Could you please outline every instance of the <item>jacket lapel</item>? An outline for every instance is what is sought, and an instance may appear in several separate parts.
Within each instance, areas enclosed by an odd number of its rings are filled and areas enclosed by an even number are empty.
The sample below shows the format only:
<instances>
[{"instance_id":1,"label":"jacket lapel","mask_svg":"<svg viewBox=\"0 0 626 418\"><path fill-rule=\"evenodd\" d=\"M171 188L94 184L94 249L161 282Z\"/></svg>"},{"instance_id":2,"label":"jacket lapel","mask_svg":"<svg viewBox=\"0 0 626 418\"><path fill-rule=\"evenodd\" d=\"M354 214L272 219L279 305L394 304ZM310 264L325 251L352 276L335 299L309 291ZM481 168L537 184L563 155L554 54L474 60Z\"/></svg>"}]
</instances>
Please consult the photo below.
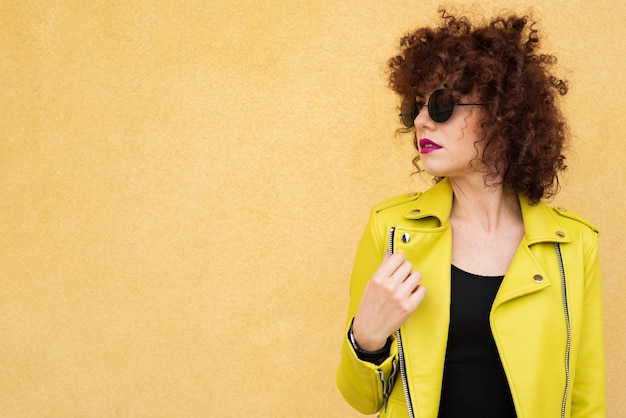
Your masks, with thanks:
<instances>
[{"instance_id":1,"label":"jacket lapel","mask_svg":"<svg viewBox=\"0 0 626 418\"><path fill-rule=\"evenodd\" d=\"M552 284L553 279L545 272L533 251L534 247L543 244L565 243L570 241L570 237L566 234L562 225L555 216L552 209L542 202L535 205L530 205L526 196L520 194L519 198L525 232L524 236L518 248L510 265L494 302L494 308L507 301L524 295L538 291Z\"/></svg>"}]
</instances>

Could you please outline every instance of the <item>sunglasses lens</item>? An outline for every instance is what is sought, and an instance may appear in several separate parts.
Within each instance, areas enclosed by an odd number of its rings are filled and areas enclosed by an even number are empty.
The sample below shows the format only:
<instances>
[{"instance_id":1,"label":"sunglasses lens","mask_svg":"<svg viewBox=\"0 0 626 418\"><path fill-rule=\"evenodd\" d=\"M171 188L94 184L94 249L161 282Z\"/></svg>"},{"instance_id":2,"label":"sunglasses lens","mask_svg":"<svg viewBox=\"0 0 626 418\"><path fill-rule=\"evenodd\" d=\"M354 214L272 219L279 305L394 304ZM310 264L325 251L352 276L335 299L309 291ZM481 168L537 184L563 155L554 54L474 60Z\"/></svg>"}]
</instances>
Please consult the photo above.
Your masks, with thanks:
<instances>
[{"instance_id":1,"label":"sunglasses lens","mask_svg":"<svg viewBox=\"0 0 626 418\"><path fill-rule=\"evenodd\" d=\"M438 123L443 123L450 119L453 113L455 104L452 96L442 89L438 89L432 93L428 101L428 112L431 119ZM414 125L414 121L424 104L418 104L414 97L406 97L401 104L401 111L400 116L403 124L408 128L412 128Z\"/></svg>"},{"instance_id":2,"label":"sunglasses lens","mask_svg":"<svg viewBox=\"0 0 626 418\"><path fill-rule=\"evenodd\" d=\"M454 108L454 102L451 97L445 97L449 95L444 94L444 90L440 89L434 91L431 95L429 99L428 108L429 114L433 121L438 123L442 123L448 120L452 115Z\"/></svg>"},{"instance_id":3,"label":"sunglasses lens","mask_svg":"<svg viewBox=\"0 0 626 418\"><path fill-rule=\"evenodd\" d=\"M400 114L402 122L408 129L414 126L414 121L417 116L418 112L418 108L415 99L410 97L406 97L403 101L401 105L401 114Z\"/></svg>"}]
</instances>

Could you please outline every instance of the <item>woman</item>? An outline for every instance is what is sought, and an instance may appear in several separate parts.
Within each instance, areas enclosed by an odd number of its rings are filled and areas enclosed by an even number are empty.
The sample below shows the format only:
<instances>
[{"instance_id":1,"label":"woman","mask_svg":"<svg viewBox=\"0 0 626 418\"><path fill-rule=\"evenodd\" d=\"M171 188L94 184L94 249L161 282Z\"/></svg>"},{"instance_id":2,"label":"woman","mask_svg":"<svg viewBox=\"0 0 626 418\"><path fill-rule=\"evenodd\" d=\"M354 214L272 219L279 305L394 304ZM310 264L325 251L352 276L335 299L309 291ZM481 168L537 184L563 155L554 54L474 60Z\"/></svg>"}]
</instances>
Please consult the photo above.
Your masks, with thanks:
<instances>
[{"instance_id":1,"label":"woman","mask_svg":"<svg viewBox=\"0 0 626 418\"><path fill-rule=\"evenodd\" d=\"M456 17L441 9L442 25L436 28L422 28L402 38L400 53L389 61L391 88L402 98L401 117L418 151L414 166L435 177L436 183L429 191L392 198L375 206L358 249L351 281L351 300L337 379L338 388L353 407L365 414L378 413L385 417L527 417L605 417L601 288L596 227L569 210L549 207L541 201L558 190L558 173L565 169L563 151L567 136L566 125L557 105L557 96L567 94L567 84L549 73L555 57L538 53L539 34L527 17L503 16L476 27L465 17Z\"/></svg>"}]
</instances>

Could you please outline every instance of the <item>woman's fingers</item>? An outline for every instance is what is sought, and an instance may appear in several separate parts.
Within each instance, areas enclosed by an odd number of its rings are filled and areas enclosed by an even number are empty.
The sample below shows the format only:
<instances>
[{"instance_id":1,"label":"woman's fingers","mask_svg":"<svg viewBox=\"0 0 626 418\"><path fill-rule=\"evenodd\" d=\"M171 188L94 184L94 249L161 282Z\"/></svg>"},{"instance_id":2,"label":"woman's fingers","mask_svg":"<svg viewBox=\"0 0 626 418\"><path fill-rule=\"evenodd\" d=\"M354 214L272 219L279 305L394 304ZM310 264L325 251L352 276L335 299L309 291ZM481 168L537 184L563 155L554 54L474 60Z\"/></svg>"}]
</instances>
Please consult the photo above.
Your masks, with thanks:
<instances>
[{"instance_id":1,"label":"woman's fingers","mask_svg":"<svg viewBox=\"0 0 626 418\"><path fill-rule=\"evenodd\" d=\"M397 253L398 254L389 255L385 256L383 262L375 274L375 277L388 277L392 276L401 265L406 262L406 258L403 254Z\"/></svg>"},{"instance_id":2,"label":"woman's fingers","mask_svg":"<svg viewBox=\"0 0 626 418\"><path fill-rule=\"evenodd\" d=\"M366 287L353 323L353 334L358 344L363 348L376 347L384 343L387 337L403 324L406 320L415 310L424 298L426 291L424 287L420 285L421 273L414 271L412 263L406 260L405 256L401 254L395 254L385 258L383 262Z\"/></svg>"},{"instance_id":3,"label":"woman's fingers","mask_svg":"<svg viewBox=\"0 0 626 418\"><path fill-rule=\"evenodd\" d=\"M403 282L411 273L413 267L411 263L407 260L403 254L399 253L386 257L372 279L386 281L392 280L396 286Z\"/></svg>"},{"instance_id":4,"label":"woman's fingers","mask_svg":"<svg viewBox=\"0 0 626 418\"><path fill-rule=\"evenodd\" d=\"M407 297L412 295L418 288L420 284L421 280L421 273L417 271L412 271L403 281L399 286L399 293L401 293Z\"/></svg>"}]
</instances>

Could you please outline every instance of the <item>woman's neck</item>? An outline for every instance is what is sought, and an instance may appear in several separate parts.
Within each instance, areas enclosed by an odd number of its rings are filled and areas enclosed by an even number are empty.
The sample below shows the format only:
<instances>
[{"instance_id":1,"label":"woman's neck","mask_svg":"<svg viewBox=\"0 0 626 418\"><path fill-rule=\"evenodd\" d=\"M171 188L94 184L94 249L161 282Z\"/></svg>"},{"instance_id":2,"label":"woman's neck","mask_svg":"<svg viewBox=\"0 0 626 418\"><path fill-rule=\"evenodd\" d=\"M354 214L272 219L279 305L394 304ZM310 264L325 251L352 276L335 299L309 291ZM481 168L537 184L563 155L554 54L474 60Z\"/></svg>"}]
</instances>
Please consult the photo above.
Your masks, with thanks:
<instances>
[{"instance_id":1,"label":"woman's neck","mask_svg":"<svg viewBox=\"0 0 626 418\"><path fill-rule=\"evenodd\" d=\"M450 178L450 182L453 190L453 204L450 219L458 220L464 223L471 223L488 234L494 233L503 228L509 228L513 225L518 225L522 223L522 219L518 196L513 193L507 192L501 184L492 186L485 185L482 175L479 181L458 181Z\"/></svg>"},{"instance_id":2,"label":"woman's neck","mask_svg":"<svg viewBox=\"0 0 626 418\"><path fill-rule=\"evenodd\" d=\"M512 193L507 193L502 186L486 186L483 181L473 184L451 180L453 191L453 202L450 218L452 230L452 263L463 270L476 274L488 276L496 276L505 274L524 235L524 228L518 196Z\"/></svg>"}]
</instances>

